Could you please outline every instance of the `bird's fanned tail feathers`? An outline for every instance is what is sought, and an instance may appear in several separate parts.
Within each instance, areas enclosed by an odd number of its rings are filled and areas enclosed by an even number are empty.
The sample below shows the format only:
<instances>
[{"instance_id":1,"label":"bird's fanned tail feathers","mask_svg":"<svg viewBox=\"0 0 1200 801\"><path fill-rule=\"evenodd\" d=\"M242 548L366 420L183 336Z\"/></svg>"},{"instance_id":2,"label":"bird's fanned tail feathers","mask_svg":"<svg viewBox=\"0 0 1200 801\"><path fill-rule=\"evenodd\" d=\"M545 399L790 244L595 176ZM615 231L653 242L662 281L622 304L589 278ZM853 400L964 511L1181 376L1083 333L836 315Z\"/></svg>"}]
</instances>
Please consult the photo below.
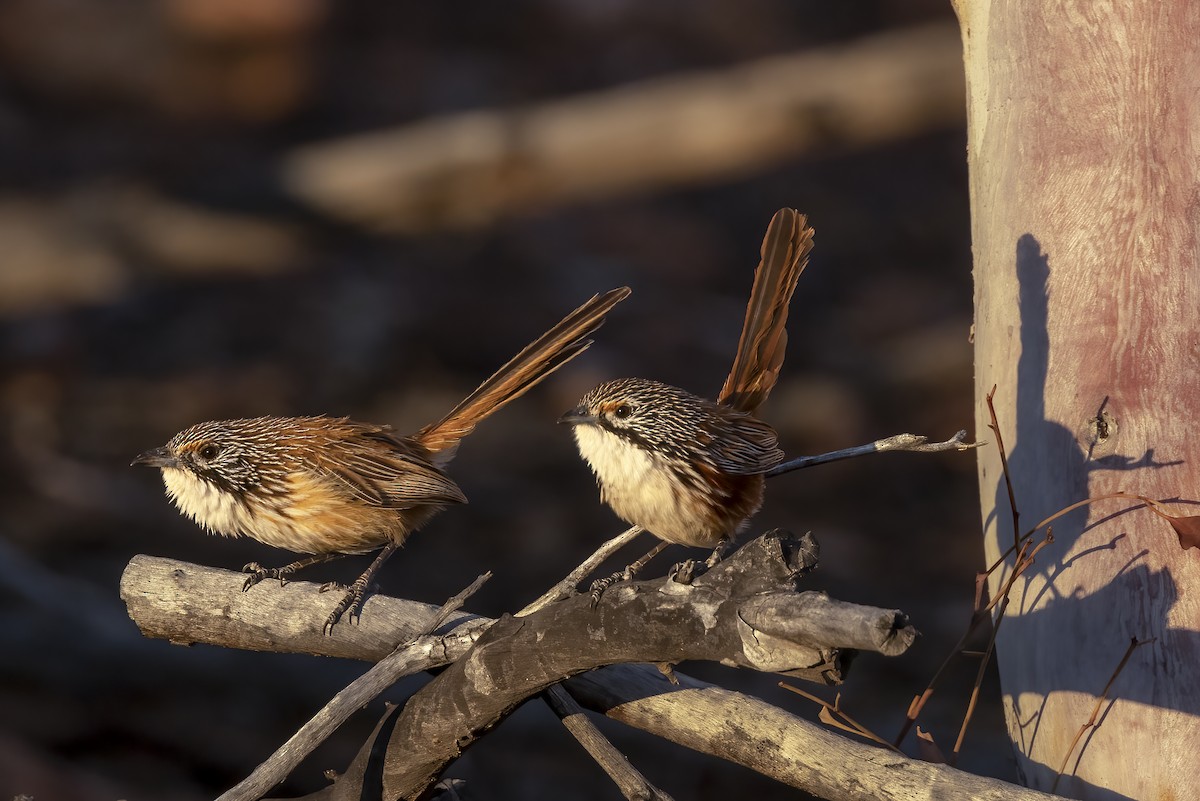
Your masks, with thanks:
<instances>
[{"instance_id":1,"label":"bird's fanned tail feathers","mask_svg":"<svg viewBox=\"0 0 1200 801\"><path fill-rule=\"evenodd\" d=\"M731 371L718 397L718 403L729 406L737 410L752 413L764 402L777 381L786 351L787 335L785 328L790 300L813 245L813 229L808 226L806 216L792 209L779 209L771 220L761 247L761 260L755 274L744 325Z\"/></svg>"},{"instance_id":2,"label":"bird's fanned tail feathers","mask_svg":"<svg viewBox=\"0 0 1200 801\"><path fill-rule=\"evenodd\" d=\"M627 286L591 298L525 348L486 380L442 419L421 429L415 438L433 454L436 464L443 465L451 459L460 439L470 433L478 423L524 393L592 345L589 338L603 323L606 315L616 304L628 297L631 291Z\"/></svg>"}]
</instances>

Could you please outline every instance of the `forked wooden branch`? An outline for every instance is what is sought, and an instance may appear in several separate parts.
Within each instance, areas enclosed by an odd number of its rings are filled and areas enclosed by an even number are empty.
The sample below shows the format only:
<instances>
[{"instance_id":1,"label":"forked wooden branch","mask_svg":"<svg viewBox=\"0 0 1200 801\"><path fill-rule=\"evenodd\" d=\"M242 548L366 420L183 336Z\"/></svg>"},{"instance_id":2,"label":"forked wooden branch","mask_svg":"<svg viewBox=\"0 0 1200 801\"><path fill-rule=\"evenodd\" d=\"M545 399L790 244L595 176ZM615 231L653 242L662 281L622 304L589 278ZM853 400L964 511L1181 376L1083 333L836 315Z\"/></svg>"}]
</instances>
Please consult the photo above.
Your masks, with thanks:
<instances>
[{"instance_id":1,"label":"forked wooden branch","mask_svg":"<svg viewBox=\"0 0 1200 801\"><path fill-rule=\"evenodd\" d=\"M318 640L322 598L310 584L294 583L250 600L255 593L238 593L240 574L211 570L139 556L130 563L121 586L132 616L146 634L181 641L278 648L285 641L291 650L321 652L315 645L324 643L330 652L372 658L364 649L381 652L392 644L377 632L364 631L377 619L401 626L410 637L425 627L434 608L380 597L371 598L361 626L335 630L333 637ZM613 598L659 584L668 590L663 610L695 603L703 616L738 593L747 598L737 623L737 638L744 653L734 661L777 670L795 669L826 682L840 677L840 649L823 645L823 636L831 633L824 620L843 617L844 646L890 651L911 630L897 613L840 605L814 593L795 596L794 577L815 562L816 546L809 541L798 543L786 538L765 537L741 557L686 586L664 580L614 589ZM459 655L487 622L459 615L461 628L443 637L421 637L406 655L404 650L387 658L410 672L444 663ZM804 603L812 610L813 630L807 633L788 624ZM271 622L301 633L284 639L262 628ZM677 655L663 650L645 655L658 661L673 661ZM769 598L758 594L769 590L780 596L780 608L773 610ZM582 616L593 619L604 610L586 609ZM707 658L727 658L716 647ZM244 617L250 625L242 629L235 621ZM298 619L311 621L311 628L293 623ZM677 659L692 656L685 650L679 650ZM571 631L581 631L587 626L569 626ZM247 639L258 635L257 646Z\"/></svg>"},{"instance_id":2,"label":"forked wooden branch","mask_svg":"<svg viewBox=\"0 0 1200 801\"><path fill-rule=\"evenodd\" d=\"M756 539L688 585L667 579L614 585L594 608L590 596L575 597L521 618L501 617L469 652L410 698L395 721L383 767L384 797L414 798L433 782L448 763L527 698L568 677L605 665L630 662L674 663L695 658L793 675L824 683L839 683L846 667L845 648L903 651L917 634L900 612L829 603L821 593L795 593L796 579L815 566L816 547L809 536L799 539L773 532ZM848 619L830 628L828 617ZM847 639L825 639L831 631Z\"/></svg>"},{"instance_id":3,"label":"forked wooden branch","mask_svg":"<svg viewBox=\"0 0 1200 801\"><path fill-rule=\"evenodd\" d=\"M934 764L903 758L845 738L756 699L708 685L676 672L679 685L672 685L653 666L625 664L603 668L569 679L563 685L584 707L694 749L742 764L763 774L827 798L896 801L942 792L947 797L1044 801L1053 797ZM379 661L425 626L437 610L430 605L373 595L361 623L322 639L319 628L327 612L321 605L337 601L317 593L317 585L299 581L284 588L260 584L261 592L240 593L242 574L143 555L133 558L121 582L131 617L148 636L268 651L296 651ZM365 777L381 768L387 741L402 710L394 708L387 713L373 737L339 779L310 799L358 798ZM488 620L459 614L441 637L424 638L412 666L417 670L448 664L464 654ZM745 738L727 736L732 730L746 734ZM888 637L867 636L886 644ZM828 771L833 762L843 769Z\"/></svg>"},{"instance_id":4,"label":"forked wooden branch","mask_svg":"<svg viewBox=\"0 0 1200 801\"><path fill-rule=\"evenodd\" d=\"M284 779L322 742L326 739L355 711L363 707L400 679L417 671L413 669L413 659L421 659L419 643L440 628L493 574L489 572L480 576L469 586L442 605L412 639L408 640L341 691L269 758L262 763L245 779L220 796L216 801L255 801Z\"/></svg>"}]
</instances>

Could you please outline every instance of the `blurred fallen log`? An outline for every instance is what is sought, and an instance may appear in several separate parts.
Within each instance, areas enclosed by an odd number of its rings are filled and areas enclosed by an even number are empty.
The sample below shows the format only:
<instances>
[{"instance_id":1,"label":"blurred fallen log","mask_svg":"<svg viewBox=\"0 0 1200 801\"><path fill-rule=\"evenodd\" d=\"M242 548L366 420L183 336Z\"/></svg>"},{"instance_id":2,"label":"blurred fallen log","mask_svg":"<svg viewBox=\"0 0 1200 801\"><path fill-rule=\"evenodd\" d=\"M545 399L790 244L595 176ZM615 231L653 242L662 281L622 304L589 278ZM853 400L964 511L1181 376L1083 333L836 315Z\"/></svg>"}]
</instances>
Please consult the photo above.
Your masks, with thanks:
<instances>
[{"instance_id":1,"label":"blurred fallen log","mask_svg":"<svg viewBox=\"0 0 1200 801\"><path fill-rule=\"evenodd\" d=\"M84 186L51 199L34 199L16 195L0 196L0 240L5 243L4 269L0 271L0 317L28 314L67 306L111 303L123 296L141 273L188 277L279 275L304 265L304 239L298 227L260 216L210 209L169 198L147 187L103 182Z\"/></svg>"},{"instance_id":2,"label":"blurred fallen log","mask_svg":"<svg viewBox=\"0 0 1200 801\"><path fill-rule=\"evenodd\" d=\"M294 152L282 165L282 180L300 199L334 217L377 230L407 233L478 226L513 213L624 193L709 182L753 172L824 146L866 146L963 123L965 115L960 36L954 25L938 24L891 32L828 48L770 58L726 69L656 79L532 107L475 111L427 120L405 127L307 146Z\"/></svg>"}]
</instances>

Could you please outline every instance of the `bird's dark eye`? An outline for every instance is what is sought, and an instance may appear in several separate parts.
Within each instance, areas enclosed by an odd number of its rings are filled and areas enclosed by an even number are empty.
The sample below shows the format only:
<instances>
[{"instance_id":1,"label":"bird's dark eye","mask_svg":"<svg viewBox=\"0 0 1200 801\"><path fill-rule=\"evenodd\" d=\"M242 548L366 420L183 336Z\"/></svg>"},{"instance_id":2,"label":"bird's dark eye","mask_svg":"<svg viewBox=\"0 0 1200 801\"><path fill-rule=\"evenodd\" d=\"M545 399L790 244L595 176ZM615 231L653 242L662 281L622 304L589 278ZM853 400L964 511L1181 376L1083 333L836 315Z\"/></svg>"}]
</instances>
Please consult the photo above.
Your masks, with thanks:
<instances>
[{"instance_id":1,"label":"bird's dark eye","mask_svg":"<svg viewBox=\"0 0 1200 801\"><path fill-rule=\"evenodd\" d=\"M219 446L213 443L207 443L198 450L198 455L205 461L212 461L219 455L220 451Z\"/></svg>"},{"instance_id":2,"label":"bird's dark eye","mask_svg":"<svg viewBox=\"0 0 1200 801\"><path fill-rule=\"evenodd\" d=\"M619 419L626 419L631 416L632 412L631 406L627 404L620 404L614 411L614 415Z\"/></svg>"}]
</instances>

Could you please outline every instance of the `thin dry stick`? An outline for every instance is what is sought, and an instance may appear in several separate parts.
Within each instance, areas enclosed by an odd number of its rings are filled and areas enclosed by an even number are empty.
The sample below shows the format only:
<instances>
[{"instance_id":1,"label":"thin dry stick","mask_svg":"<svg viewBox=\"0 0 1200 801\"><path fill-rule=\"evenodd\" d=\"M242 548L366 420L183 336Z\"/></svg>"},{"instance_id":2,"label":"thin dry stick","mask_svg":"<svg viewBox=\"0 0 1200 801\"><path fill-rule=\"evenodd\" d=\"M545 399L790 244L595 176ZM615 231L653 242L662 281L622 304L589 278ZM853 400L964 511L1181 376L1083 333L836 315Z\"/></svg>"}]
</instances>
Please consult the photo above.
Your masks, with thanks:
<instances>
[{"instance_id":1,"label":"thin dry stick","mask_svg":"<svg viewBox=\"0 0 1200 801\"><path fill-rule=\"evenodd\" d=\"M1007 457L993 401L998 386L994 384L986 397L990 418L989 428L993 431L997 441L998 452L1001 460L1002 474L1006 485L1013 522L1014 549L1018 546L1019 515L1009 471Z\"/></svg>"},{"instance_id":2,"label":"thin dry stick","mask_svg":"<svg viewBox=\"0 0 1200 801\"><path fill-rule=\"evenodd\" d=\"M942 442L930 443L925 436L909 434L899 434L862 445L812 456L797 457L780 464L768 471L765 475L770 478L789 472L845 459L890 451L929 452L960 451L975 449L986 443L982 442L965 442L966 430L960 430L951 438Z\"/></svg>"},{"instance_id":3,"label":"thin dry stick","mask_svg":"<svg viewBox=\"0 0 1200 801\"><path fill-rule=\"evenodd\" d=\"M781 682L777 685L798 694L816 703L822 707L823 711L829 714L828 722L846 731L857 734L899 754L904 754L899 748L880 737L852 718L840 708L840 693L836 696L835 703L831 705L826 701L796 686ZM835 716L841 718L844 723L837 722Z\"/></svg>"},{"instance_id":4,"label":"thin dry stick","mask_svg":"<svg viewBox=\"0 0 1200 801\"><path fill-rule=\"evenodd\" d=\"M672 797L650 783L606 737L595 726L578 703L567 692L561 685L554 685L547 689L543 695L547 703L567 728L618 787L624 797L628 799L645 799L649 801L673 801Z\"/></svg>"},{"instance_id":5,"label":"thin dry stick","mask_svg":"<svg viewBox=\"0 0 1200 801\"><path fill-rule=\"evenodd\" d=\"M1052 532L1048 531L1047 536L1030 553L1029 540L1036 531L1066 511L1062 511L1044 521L1024 536L1018 536L1019 514L1010 477L1006 452L993 401L997 386L993 385L986 397L990 418L989 427L995 435L1013 518L1014 544L987 571L976 578L975 608L965 633L943 661L923 692L910 703L904 724L893 742L897 747L904 740L931 696L940 678L955 656L959 655L970 637L980 625L997 602L1002 604L990 636L984 659L977 672L977 678L951 758L956 759L977 701L980 684L994 645L997 632L1007 606L1010 591L1016 579L1031 565L1036 554L1053 540ZM1001 591L986 606L982 605L984 580L1015 551L1018 552L1013 572L1006 581Z\"/></svg>"},{"instance_id":6,"label":"thin dry stick","mask_svg":"<svg viewBox=\"0 0 1200 801\"><path fill-rule=\"evenodd\" d=\"M977 704L984 675L993 653L995 644L1009 601L1007 594L999 609L987 646L980 663L965 714L956 740L951 753L949 764L956 765L969 723L973 716Z\"/></svg>"},{"instance_id":7,"label":"thin dry stick","mask_svg":"<svg viewBox=\"0 0 1200 801\"><path fill-rule=\"evenodd\" d=\"M1054 542L1053 527L1048 527L1046 536L1029 550L1023 547L1021 554L1012 574L1006 582L1001 593L994 598L983 608L982 612L987 612L994 608L1000 598L1007 598L1016 579L1032 566L1038 553L1046 547Z\"/></svg>"},{"instance_id":8,"label":"thin dry stick","mask_svg":"<svg viewBox=\"0 0 1200 801\"><path fill-rule=\"evenodd\" d=\"M550 604L571 596L580 582L589 575L607 558L645 530L639 526L633 526L620 534L604 543L589 557L562 580L541 596L517 613L516 617L526 616L541 609Z\"/></svg>"},{"instance_id":9,"label":"thin dry stick","mask_svg":"<svg viewBox=\"0 0 1200 801\"><path fill-rule=\"evenodd\" d=\"M565 726L610 777L627 798L671 799L666 793L653 785L629 763L627 758L604 736L578 705L560 685L553 685L544 695L546 702L560 718ZM631 541L644 530L639 526L633 526L605 543L561 581L533 602L517 613L516 617L527 616L550 604L569 597L579 583L613 553Z\"/></svg>"},{"instance_id":10,"label":"thin dry stick","mask_svg":"<svg viewBox=\"0 0 1200 801\"><path fill-rule=\"evenodd\" d=\"M1038 531L1063 516L1079 508L1104 500L1116 498L1136 499L1150 504L1154 503L1143 496L1130 494L1123 491L1115 491L1115 492L1087 498L1064 507L1041 521L1019 537L1017 546L1010 546L982 575L989 575L1005 562L1008 556L1012 554L1020 544L1032 537ZM1138 508L1134 506L1129 509Z\"/></svg>"},{"instance_id":11,"label":"thin dry stick","mask_svg":"<svg viewBox=\"0 0 1200 801\"><path fill-rule=\"evenodd\" d=\"M1044 547L1053 542L1052 532L1048 532L1045 538L1034 546L1027 540L1022 544L1014 571L1008 578L1000 593L985 606L974 611L967 629L956 645L945 658L922 693L915 697L908 710L905 721L893 743L898 747L908 734L924 706L932 695L937 684L953 659L960 654L970 637L987 617L987 613L999 600L1007 598L1017 578L1025 572L1033 563L1033 559ZM977 604L982 597L977 593Z\"/></svg>"},{"instance_id":12,"label":"thin dry stick","mask_svg":"<svg viewBox=\"0 0 1200 801\"><path fill-rule=\"evenodd\" d=\"M418 635L397 647L394 651L337 694L270 757L262 763L245 779L220 796L216 801L255 801L284 779L321 743L325 740L351 715L401 678L421 669L424 659L411 659L413 648L438 628L493 575L490 571L479 577L468 587L447 601Z\"/></svg>"},{"instance_id":13,"label":"thin dry stick","mask_svg":"<svg viewBox=\"0 0 1200 801\"><path fill-rule=\"evenodd\" d=\"M1129 646L1105 686L1103 691L1097 700L1089 718L1078 730L1068 750L1064 755L1051 789L1051 793L1055 793L1059 782L1065 770L1068 761L1071 755L1087 730L1095 726L1101 708L1117 678L1123 670L1133 653L1138 647L1155 642L1156 638L1141 640L1132 637Z\"/></svg>"}]
</instances>

